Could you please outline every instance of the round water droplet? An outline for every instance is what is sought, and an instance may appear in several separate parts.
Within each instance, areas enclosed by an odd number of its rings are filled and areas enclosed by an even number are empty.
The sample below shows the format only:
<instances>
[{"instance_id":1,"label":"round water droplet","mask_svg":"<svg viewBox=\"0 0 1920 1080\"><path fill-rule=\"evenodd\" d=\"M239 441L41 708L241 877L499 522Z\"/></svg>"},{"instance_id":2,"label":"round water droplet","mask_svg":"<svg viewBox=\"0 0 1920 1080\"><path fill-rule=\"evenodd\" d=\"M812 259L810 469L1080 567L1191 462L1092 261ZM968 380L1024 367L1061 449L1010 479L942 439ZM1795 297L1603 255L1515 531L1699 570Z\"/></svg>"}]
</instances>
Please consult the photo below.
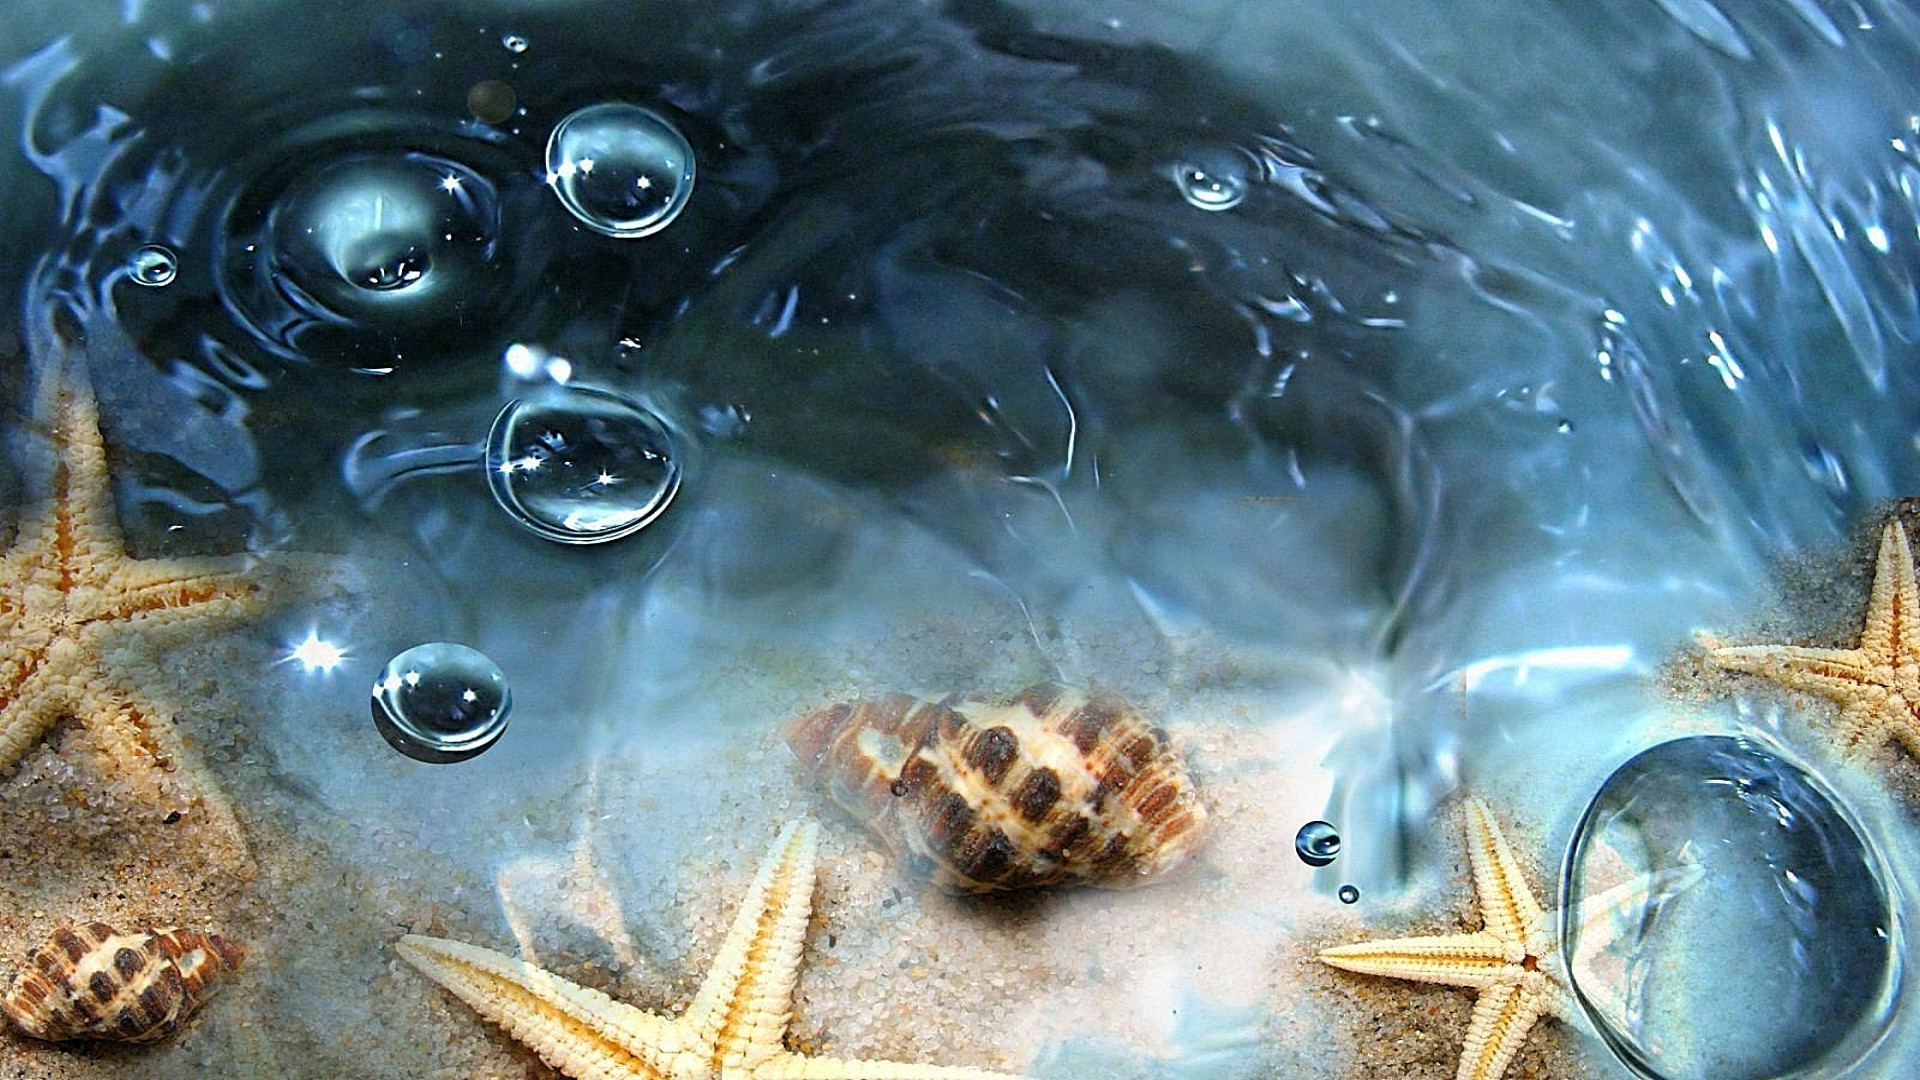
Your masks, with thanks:
<instances>
[{"instance_id":1,"label":"round water droplet","mask_svg":"<svg viewBox=\"0 0 1920 1080\"><path fill-rule=\"evenodd\" d=\"M515 54L525 53L529 46L527 38L517 34L507 33L501 36L501 44L508 51Z\"/></svg>"},{"instance_id":2,"label":"round water droplet","mask_svg":"<svg viewBox=\"0 0 1920 1080\"><path fill-rule=\"evenodd\" d=\"M1893 898L1871 845L1821 780L1770 745L1742 736L1695 736L1662 743L1629 760L1602 785L1580 821L1567 859L1562 949L1577 999L1611 1048L1628 1065L1649 1078L1732 1080L1842 1074L1869 1050L1887 1027L1899 974L1899 930Z\"/></svg>"},{"instance_id":3,"label":"round water droplet","mask_svg":"<svg viewBox=\"0 0 1920 1080\"><path fill-rule=\"evenodd\" d=\"M1341 837L1332 825L1324 821L1314 821L1302 826L1297 832L1295 844L1296 853L1303 862L1315 867L1321 867L1331 864L1337 857L1341 847Z\"/></svg>"},{"instance_id":4,"label":"round water droplet","mask_svg":"<svg viewBox=\"0 0 1920 1080\"><path fill-rule=\"evenodd\" d=\"M665 228L685 207L694 186L695 165L692 147L672 124L647 108L625 103L604 103L585 107L568 115L552 131L547 150L547 179L565 208L587 227L611 237L626 238L644 237Z\"/></svg>"},{"instance_id":5,"label":"round water droplet","mask_svg":"<svg viewBox=\"0 0 1920 1080\"><path fill-rule=\"evenodd\" d=\"M373 686L372 715L378 732L396 749L410 757L430 763L452 763L472 758L490 747L505 730L512 704L510 691L501 669L482 653L461 644L438 642L415 646L393 657Z\"/></svg>"},{"instance_id":6,"label":"round water droplet","mask_svg":"<svg viewBox=\"0 0 1920 1080\"><path fill-rule=\"evenodd\" d=\"M1360 897L1360 891L1356 886L1349 884L1343 884L1337 891L1338 898L1342 903L1349 904L1356 903Z\"/></svg>"},{"instance_id":7,"label":"round water droplet","mask_svg":"<svg viewBox=\"0 0 1920 1080\"><path fill-rule=\"evenodd\" d=\"M132 281L143 286L156 287L166 286L177 278L179 267L178 257L172 250L160 245L146 245L135 251L129 259L128 274Z\"/></svg>"},{"instance_id":8,"label":"round water droplet","mask_svg":"<svg viewBox=\"0 0 1920 1080\"><path fill-rule=\"evenodd\" d=\"M1192 206L1205 211L1226 211L1238 206L1247 197L1253 164L1244 152L1236 148L1211 148L1191 152L1172 166L1172 178L1182 197Z\"/></svg>"},{"instance_id":9,"label":"round water droplet","mask_svg":"<svg viewBox=\"0 0 1920 1080\"><path fill-rule=\"evenodd\" d=\"M671 432L656 415L621 396L588 388L555 387L509 403L496 418L485 444L486 472L495 501L520 524L547 539L570 544L597 544L630 535L654 521L667 507L679 488L682 473Z\"/></svg>"}]
</instances>

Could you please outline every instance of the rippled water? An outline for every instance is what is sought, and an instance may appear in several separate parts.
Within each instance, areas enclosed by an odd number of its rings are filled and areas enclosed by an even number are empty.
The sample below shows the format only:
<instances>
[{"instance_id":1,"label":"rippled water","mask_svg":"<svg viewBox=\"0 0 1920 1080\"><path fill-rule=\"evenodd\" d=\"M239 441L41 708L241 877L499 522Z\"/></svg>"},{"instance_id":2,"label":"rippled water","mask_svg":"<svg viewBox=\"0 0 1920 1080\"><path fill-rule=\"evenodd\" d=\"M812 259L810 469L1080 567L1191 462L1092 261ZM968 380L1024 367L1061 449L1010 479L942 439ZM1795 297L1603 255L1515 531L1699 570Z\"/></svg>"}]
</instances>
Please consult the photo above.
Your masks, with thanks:
<instances>
[{"instance_id":1,"label":"rippled water","mask_svg":"<svg viewBox=\"0 0 1920 1080\"><path fill-rule=\"evenodd\" d=\"M826 813L770 741L774 722L847 692L1010 690L1042 677L1119 689L1167 720L1230 804L1212 881L1232 902L1160 901L1248 936L1166 935L1184 1011L1140 1006L1136 983L1012 1003L1032 1019L1010 1064L1047 1076L1335 1074L1366 1047L1291 1045L1289 1014L1335 1030L1345 1015L1269 975L1329 935L1454 928L1458 829L1434 808L1463 786L1544 833L1543 880L1601 781L1636 752L1681 730L1757 727L1804 741L1804 716L1661 697L1661 667L1700 630L1753 626L1783 556L1844 580L1845 545L1889 499L1920 490L1920 17L1899 3L1606 0L1590 4L1192 3L245 4L13 5L4 39L0 363L19 460L30 460L32 386L64 363L92 373L131 545L142 554L317 553L353 566L358 586L303 599L258 633L285 655L314 634L346 657L246 674L245 746L226 776L283 838L394 909L353 920L307 877L276 878L287 917L366 936L363 950L289 940L263 969L292 1050L329 1025L378 1033L381 1004L293 1006L294 972L329 970L365 989L391 925L444 902L465 931L554 943L516 921L527 904L563 926L587 885L528 896L524 882L599 841L609 893L649 912L624 928L666 973L699 966L676 951L689 896L665 885L711 834L749 864L776 814ZM366 690L390 658L423 641L480 649L512 685L514 724L483 756L432 768L394 754L369 721ZM1886 854L1896 893L1913 874L1911 802L1884 804L1870 773L1834 780ZM1908 1005L1862 1075L1891 1075L1920 1041ZM1332 866L1304 866L1288 839L1322 817L1341 845ZM1851 634L1860 600L1849 593L1819 628ZM1089 1020L1086 1000L1147 1022Z\"/></svg>"}]
</instances>

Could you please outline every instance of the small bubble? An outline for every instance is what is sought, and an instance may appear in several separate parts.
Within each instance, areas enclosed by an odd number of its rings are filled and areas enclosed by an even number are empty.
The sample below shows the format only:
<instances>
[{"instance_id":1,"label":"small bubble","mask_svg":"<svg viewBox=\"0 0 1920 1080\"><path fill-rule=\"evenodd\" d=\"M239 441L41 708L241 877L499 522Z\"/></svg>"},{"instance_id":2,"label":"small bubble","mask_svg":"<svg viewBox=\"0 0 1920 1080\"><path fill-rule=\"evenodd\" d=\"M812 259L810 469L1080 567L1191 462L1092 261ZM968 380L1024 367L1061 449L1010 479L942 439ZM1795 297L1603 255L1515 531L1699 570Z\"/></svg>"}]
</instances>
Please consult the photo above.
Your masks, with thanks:
<instances>
[{"instance_id":1,"label":"small bubble","mask_svg":"<svg viewBox=\"0 0 1920 1080\"><path fill-rule=\"evenodd\" d=\"M160 245L146 245L134 252L128 263L129 277L136 283L144 286L157 287L166 286L177 278L179 267L178 257L172 250Z\"/></svg>"},{"instance_id":2,"label":"small bubble","mask_svg":"<svg viewBox=\"0 0 1920 1080\"><path fill-rule=\"evenodd\" d=\"M501 36L501 44L508 51L515 54L525 53L529 46L528 39L518 34L506 33Z\"/></svg>"},{"instance_id":3,"label":"small bubble","mask_svg":"<svg viewBox=\"0 0 1920 1080\"><path fill-rule=\"evenodd\" d=\"M372 714L377 729L390 745L407 756L429 763L451 763L469 759L489 748L504 732L512 704L510 691L501 669L482 653L461 644L438 642L415 646L393 657L372 688Z\"/></svg>"},{"instance_id":4,"label":"small bubble","mask_svg":"<svg viewBox=\"0 0 1920 1080\"><path fill-rule=\"evenodd\" d=\"M684 209L695 183L695 163L692 148L678 130L663 117L638 105L602 102L570 113L552 130L547 149L547 180L565 208L587 227L614 238L641 238L665 228Z\"/></svg>"},{"instance_id":5,"label":"small bubble","mask_svg":"<svg viewBox=\"0 0 1920 1080\"><path fill-rule=\"evenodd\" d=\"M903 797L909 792L909 784L903 779L896 778L890 785L890 791L893 796L898 797Z\"/></svg>"},{"instance_id":6,"label":"small bubble","mask_svg":"<svg viewBox=\"0 0 1920 1080\"><path fill-rule=\"evenodd\" d=\"M1355 886L1348 883L1339 887L1337 894L1338 898L1342 903L1349 904L1356 903L1360 896L1360 890Z\"/></svg>"},{"instance_id":7,"label":"small bubble","mask_svg":"<svg viewBox=\"0 0 1920 1080\"><path fill-rule=\"evenodd\" d=\"M1172 179L1186 202L1199 209L1209 211L1226 211L1239 205L1248 195L1250 162L1246 154L1236 148L1215 149L1193 151L1172 166Z\"/></svg>"},{"instance_id":8,"label":"small bubble","mask_svg":"<svg viewBox=\"0 0 1920 1080\"><path fill-rule=\"evenodd\" d=\"M1296 836L1295 847L1298 857L1310 866L1321 867L1332 864L1341 849L1341 837L1332 825L1324 821L1314 821L1302 826Z\"/></svg>"},{"instance_id":9,"label":"small bubble","mask_svg":"<svg viewBox=\"0 0 1920 1080\"><path fill-rule=\"evenodd\" d=\"M554 387L508 404L496 418L485 444L486 473L494 499L518 523L546 539L569 544L592 544L615 540L640 530L664 512L680 486L681 472L673 437L663 422L651 412L619 395L583 387Z\"/></svg>"},{"instance_id":10,"label":"small bubble","mask_svg":"<svg viewBox=\"0 0 1920 1080\"><path fill-rule=\"evenodd\" d=\"M517 102L516 92L509 84L498 80L485 80L474 85L467 94L466 104L469 111L476 119L488 124L499 124L514 115Z\"/></svg>"}]
</instances>

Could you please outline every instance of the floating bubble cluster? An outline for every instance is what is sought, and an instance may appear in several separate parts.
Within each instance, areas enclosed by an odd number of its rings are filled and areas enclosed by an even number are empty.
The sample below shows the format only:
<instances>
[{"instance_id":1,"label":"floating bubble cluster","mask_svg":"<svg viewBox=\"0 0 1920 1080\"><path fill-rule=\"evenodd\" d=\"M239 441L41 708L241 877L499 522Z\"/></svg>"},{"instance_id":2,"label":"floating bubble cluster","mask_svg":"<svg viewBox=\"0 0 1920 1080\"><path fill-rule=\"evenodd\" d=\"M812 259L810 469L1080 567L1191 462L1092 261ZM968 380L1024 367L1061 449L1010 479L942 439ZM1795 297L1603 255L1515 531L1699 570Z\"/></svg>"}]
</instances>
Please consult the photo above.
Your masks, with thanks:
<instances>
[{"instance_id":1,"label":"floating bubble cluster","mask_svg":"<svg viewBox=\"0 0 1920 1080\"><path fill-rule=\"evenodd\" d=\"M372 713L377 730L397 751L421 761L439 764L459 762L474 757L492 746L505 730L513 703L503 671L487 656L464 645L440 642L419 645L401 652L390 661L372 688Z\"/></svg>"},{"instance_id":2,"label":"floating bubble cluster","mask_svg":"<svg viewBox=\"0 0 1920 1080\"><path fill-rule=\"evenodd\" d=\"M553 130L547 148L547 179L565 208L587 227L615 238L642 238L665 228L685 207L695 183L694 151L676 127L649 109L626 103L600 103L570 113Z\"/></svg>"},{"instance_id":3,"label":"floating bubble cluster","mask_svg":"<svg viewBox=\"0 0 1920 1080\"><path fill-rule=\"evenodd\" d=\"M594 544L618 539L644 528L664 512L679 488L682 472L672 434L658 416L623 397L594 389L557 387L508 403L496 418L485 444L486 473L496 502L519 524L547 539L570 544Z\"/></svg>"},{"instance_id":4,"label":"floating bubble cluster","mask_svg":"<svg viewBox=\"0 0 1920 1080\"><path fill-rule=\"evenodd\" d=\"M1884 1031L1898 977L1899 931L1893 897L1870 845L1819 779L1762 742L1734 736L1694 736L1661 744L1629 760L1602 785L1579 824L1565 867L1566 909L1572 913L1622 883L1685 880L1691 883L1601 920L1567 917L1562 930L1571 979L1582 1007L1616 1054L1643 1075L1671 1080L1735 1080L1840 1074L1866 1053Z\"/></svg>"},{"instance_id":5,"label":"floating bubble cluster","mask_svg":"<svg viewBox=\"0 0 1920 1080\"><path fill-rule=\"evenodd\" d=\"M1338 856L1341 846L1341 837L1332 825L1324 821L1314 821L1302 826L1297 832L1295 840L1295 851L1301 860L1311 866L1320 867L1330 865Z\"/></svg>"}]
</instances>

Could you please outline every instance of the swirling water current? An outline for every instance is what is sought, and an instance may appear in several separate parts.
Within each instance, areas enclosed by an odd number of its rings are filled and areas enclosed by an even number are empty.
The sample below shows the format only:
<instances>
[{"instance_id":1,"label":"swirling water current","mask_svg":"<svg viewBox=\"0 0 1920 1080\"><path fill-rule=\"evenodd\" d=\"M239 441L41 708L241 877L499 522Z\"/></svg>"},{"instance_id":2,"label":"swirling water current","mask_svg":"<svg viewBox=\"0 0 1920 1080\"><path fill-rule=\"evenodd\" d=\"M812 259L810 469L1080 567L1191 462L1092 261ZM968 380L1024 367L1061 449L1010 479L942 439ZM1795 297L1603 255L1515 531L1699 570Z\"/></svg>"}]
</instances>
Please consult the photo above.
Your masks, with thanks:
<instances>
[{"instance_id":1,"label":"swirling water current","mask_svg":"<svg viewBox=\"0 0 1920 1080\"><path fill-rule=\"evenodd\" d=\"M1701 631L1751 626L1788 557L1845 578L1841 555L1889 500L1920 491L1920 16L1898 2L1607 0L1575 5L1234 2L233 3L11 4L0 50L1 370L21 503L32 483L34 387L51 373L84 367L99 399L129 545L144 555L321 553L355 567L363 586L302 601L260 632L292 656L305 634L344 652L260 674L238 780L325 871L285 876L287 911L365 949L287 941L261 975L278 1035L189 1044L170 1058L107 1060L102 1072L299 1061L328 1076L359 1060L315 1032L359 1031L398 1075L455 1061L386 1026L386 1000L300 1004L288 987L320 968L365 991L395 915L325 911L318 876L377 882L389 907L458 909L461 929L545 946L588 924L636 972L618 995L664 1007L653 973L698 970L679 937L691 895L667 885L713 831L751 860L766 814L826 813L765 743L772 723L835 693L1015 688L1038 677L1115 687L1169 718L1231 807L1208 882L1235 899L1211 912L1185 903L1154 967L1112 942L1052 941L1060 987L1005 1006L1026 1018L1004 1064L1043 1076L1338 1075L1365 1046L1301 1044L1287 1032L1342 1022L1284 969L1315 940L1379 929L1368 914L1402 896L1398 930L1455 923L1457 819L1434 810L1462 788L1544 832L1543 881L1608 774L1678 732L1761 728L1831 762L1787 705L1665 700L1662 670ZM514 724L486 754L431 767L393 753L368 719L366 685L420 641L479 648L512 685ZM1874 881L1911 894L1913 815L1837 764L1834 786L1886 858ZM1867 1037L1833 1031L1875 1076L1920 1053L1912 1006L1892 993ZM588 885L555 869L586 847L603 854L609 893L649 912L614 934L581 913ZM1319 818L1340 846L1332 866L1305 866L1287 840ZM981 980L961 980L956 1028L992 1036ZM1818 625L1844 637L1862 600L1851 594ZM1688 998L1734 1010L1752 985ZM995 941L976 912L933 911Z\"/></svg>"}]
</instances>

